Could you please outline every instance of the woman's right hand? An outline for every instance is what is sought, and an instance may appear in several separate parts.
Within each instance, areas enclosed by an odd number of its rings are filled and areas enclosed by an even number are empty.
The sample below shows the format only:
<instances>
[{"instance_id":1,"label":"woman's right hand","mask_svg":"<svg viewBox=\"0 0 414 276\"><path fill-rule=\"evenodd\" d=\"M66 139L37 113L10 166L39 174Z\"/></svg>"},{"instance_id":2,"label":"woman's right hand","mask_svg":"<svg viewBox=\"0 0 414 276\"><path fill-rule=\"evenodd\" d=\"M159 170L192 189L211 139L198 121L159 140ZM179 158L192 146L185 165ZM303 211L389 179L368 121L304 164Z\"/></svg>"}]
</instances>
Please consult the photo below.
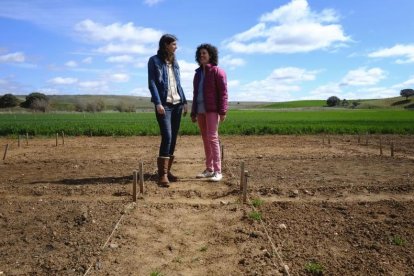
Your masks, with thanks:
<instances>
[{"instance_id":1,"label":"woman's right hand","mask_svg":"<svg viewBox=\"0 0 414 276\"><path fill-rule=\"evenodd\" d=\"M196 116L191 116L191 120L194 124L197 120Z\"/></svg>"},{"instance_id":2,"label":"woman's right hand","mask_svg":"<svg viewBox=\"0 0 414 276\"><path fill-rule=\"evenodd\" d=\"M161 115L164 115L165 114L165 110L163 106L160 104L156 106L157 113Z\"/></svg>"}]
</instances>

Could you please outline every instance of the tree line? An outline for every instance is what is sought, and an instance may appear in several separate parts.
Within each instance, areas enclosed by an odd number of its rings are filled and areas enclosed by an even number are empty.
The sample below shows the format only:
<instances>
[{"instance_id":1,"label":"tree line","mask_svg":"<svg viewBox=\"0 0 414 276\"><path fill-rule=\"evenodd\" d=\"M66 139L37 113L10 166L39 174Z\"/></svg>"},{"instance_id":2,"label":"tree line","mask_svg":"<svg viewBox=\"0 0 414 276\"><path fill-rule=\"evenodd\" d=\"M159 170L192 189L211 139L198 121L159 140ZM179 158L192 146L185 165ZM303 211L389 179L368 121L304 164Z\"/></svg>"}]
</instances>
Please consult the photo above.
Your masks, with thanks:
<instances>
[{"instance_id":1,"label":"tree line","mask_svg":"<svg viewBox=\"0 0 414 276\"><path fill-rule=\"evenodd\" d=\"M37 92L33 92L25 97L25 101L21 101L19 98L12 94L6 94L0 97L0 108L13 108L18 106L40 112L47 112L50 108L50 101L48 96L42 93ZM95 99L88 101L79 101L74 104L74 110L80 112L100 112L105 110L106 106L104 99ZM133 103L124 101L120 101L117 105L113 106L115 110L121 112L136 112L136 105Z\"/></svg>"},{"instance_id":2,"label":"tree line","mask_svg":"<svg viewBox=\"0 0 414 276\"><path fill-rule=\"evenodd\" d=\"M352 103L350 103L345 99L342 100L336 96L330 96L326 101L327 106L331 107L338 106L350 106L354 108L359 104L357 101L352 101ZM400 92L400 96L405 97L407 101L409 99L407 98L414 96L414 90L412 89L402 89Z\"/></svg>"}]
</instances>

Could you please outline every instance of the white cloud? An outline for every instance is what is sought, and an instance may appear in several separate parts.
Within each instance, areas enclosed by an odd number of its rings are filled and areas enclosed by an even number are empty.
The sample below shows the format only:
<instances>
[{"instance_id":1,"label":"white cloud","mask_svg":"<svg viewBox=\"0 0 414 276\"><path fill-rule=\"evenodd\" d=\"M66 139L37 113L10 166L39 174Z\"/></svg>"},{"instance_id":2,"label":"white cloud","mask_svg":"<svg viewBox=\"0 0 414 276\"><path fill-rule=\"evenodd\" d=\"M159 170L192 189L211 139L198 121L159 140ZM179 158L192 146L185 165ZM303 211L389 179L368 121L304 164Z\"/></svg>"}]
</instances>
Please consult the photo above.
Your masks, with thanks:
<instances>
[{"instance_id":1,"label":"white cloud","mask_svg":"<svg viewBox=\"0 0 414 276\"><path fill-rule=\"evenodd\" d=\"M382 69L378 68L374 68L368 69L364 67L362 67L355 70L352 70L348 72L346 76L342 79L341 85L348 86L366 86L373 85L377 84L380 80L384 79L386 75L384 71Z\"/></svg>"},{"instance_id":2,"label":"white cloud","mask_svg":"<svg viewBox=\"0 0 414 276\"><path fill-rule=\"evenodd\" d=\"M91 64L93 59L91 58L93 57L86 57L88 58L84 58L82 61L82 63L89 64Z\"/></svg>"},{"instance_id":3,"label":"white cloud","mask_svg":"<svg viewBox=\"0 0 414 276\"><path fill-rule=\"evenodd\" d=\"M413 88L414 86L414 76L411 76L409 79L401 83L397 84L391 87L394 89L398 89L399 90L409 88Z\"/></svg>"},{"instance_id":4,"label":"white cloud","mask_svg":"<svg viewBox=\"0 0 414 276\"><path fill-rule=\"evenodd\" d=\"M110 76L110 80L116 82L128 82L130 78L131 77L127 74L121 73L116 73L118 74L113 74Z\"/></svg>"},{"instance_id":5,"label":"white cloud","mask_svg":"<svg viewBox=\"0 0 414 276\"><path fill-rule=\"evenodd\" d=\"M103 25L95 22L89 19L80 22L75 26L75 30L85 37L89 40L100 41L114 41L131 42L142 43L144 44L158 42L158 41L162 34L162 32L151 28L147 28L138 26L134 26L134 22L130 22L125 24L118 23L114 23L110 25Z\"/></svg>"},{"instance_id":6,"label":"white cloud","mask_svg":"<svg viewBox=\"0 0 414 276\"><path fill-rule=\"evenodd\" d=\"M227 82L227 85L229 89L234 89L238 87L239 87L240 83L240 81L238 80L231 80Z\"/></svg>"},{"instance_id":7,"label":"white cloud","mask_svg":"<svg viewBox=\"0 0 414 276\"><path fill-rule=\"evenodd\" d=\"M398 59L397 58L396 63L400 64L407 63L414 63L414 46L413 44L409 45L404 45L398 44L390 48L388 48L382 49L368 54L369 57L374 58L400 57L404 59Z\"/></svg>"},{"instance_id":8,"label":"white cloud","mask_svg":"<svg viewBox=\"0 0 414 276\"><path fill-rule=\"evenodd\" d=\"M132 63L134 62L134 58L132 56L128 55L122 55L118 56L112 56L107 58L106 61L110 63Z\"/></svg>"},{"instance_id":9,"label":"white cloud","mask_svg":"<svg viewBox=\"0 0 414 276\"><path fill-rule=\"evenodd\" d=\"M237 95L236 95L230 91L229 96L231 100L246 101L285 101L292 100L291 92L296 92L301 90L300 83L306 81L310 81L314 80L317 73L316 71L309 71L304 69L293 67L287 67L285 68L277 68L265 79L248 83L244 85L240 85L236 82L231 85L238 85L232 88L237 91Z\"/></svg>"},{"instance_id":10,"label":"white cloud","mask_svg":"<svg viewBox=\"0 0 414 276\"><path fill-rule=\"evenodd\" d=\"M79 86L83 88L97 88L102 87L106 85L106 82L102 81L82 81L84 82L79 82Z\"/></svg>"},{"instance_id":11,"label":"white cloud","mask_svg":"<svg viewBox=\"0 0 414 276\"><path fill-rule=\"evenodd\" d=\"M225 67L230 67L228 68L233 69L237 67L244 66L246 62L243 59L239 58L233 58L233 57L229 55L225 55L227 56L222 57L219 62L221 62L219 63Z\"/></svg>"},{"instance_id":12,"label":"white cloud","mask_svg":"<svg viewBox=\"0 0 414 276\"><path fill-rule=\"evenodd\" d=\"M65 66L73 68L78 66L77 62L72 60L67 62L66 61Z\"/></svg>"},{"instance_id":13,"label":"white cloud","mask_svg":"<svg viewBox=\"0 0 414 276\"><path fill-rule=\"evenodd\" d=\"M153 6L163 1L164 0L144 0L144 4L149 6Z\"/></svg>"},{"instance_id":14,"label":"white cloud","mask_svg":"<svg viewBox=\"0 0 414 276\"><path fill-rule=\"evenodd\" d=\"M136 88L135 88L131 91L130 92L131 95L139 96L144 97L149 97L150 95L150 93L147 87L138 87Z\"/></svg>"},{"instance_id":15,"label":"white cloud","mask_svg":"<svg viewBox=\"0 0 414 276\"><path fill-rule=\"evenodd\" d=\"M28 88L24 85L18 82L14 79L14 76L7 76L6 78L2 79L0 79L0 91L5 94L8 93L18 93L25 92L27 89Z\"/></svg>"},{"instance_id":16,"label":"white cloud","mask_svg":"<svg viewBox=\"0 0 414 276\"><path fill-rule=\"evenodd\" d=\"M125 43L127 44L115 44L111 43L97 49L97 52L105 54L121 54L125 53L134 54L147 54L154 51L155 50L151 47L146 47L145 45L133 44Z\"/></svg>"},{"instance_id":17,"label":"white cloud","mask_svg":"<svg viewBox=\"0 0 414 276\"><path fill-rule=\"evenodd\" d=\"M108 25L97 23L89 19L86 19L75 25L75 31L86 41L91 42L106 43L94 51L105 54L146 54L154 52L159 39L163 33L161 31L151 28L136 26L131 22L124 24L118 22Z\"/></svg>"},{"instance_id":18,"label":"white cloud","mask_svg":"<svg viewBox=\"0 0 414 276\"><path fill-rule=\"evenodd\" d=\"M363 89L361 89L354 92L358 95L362 95L362 96L357 98L371 99L384 98L396 97L399 96L399 91L396 90L391 88L385 87L372 87L361 90Z\"/></svg>"},{"instance_id":19,"label":"white cloud","mask_svg":"<svg viewBox=\"0 0 414 276\"><path fill-rule=\"evenodd\" d=\"M192 97L193 89L193 80L195 72L195 71L199 66L194 62L188 62L184 60L178 60L178 63L180 67L180 71L181 83L187 98L188 99Z\"/></svg>"},{"instance_id":20,"label":"white cloud","mask_svg":"<svg viewBox=\"0 0 414 276\"><path fill-rule=\"evenodd\" d=\"M24 53L20 52L14 52L16 53L11 53L3 55L0 56L0 63L21 63L25 61L25 57Z\"/></svg>"},{"instance_id":21,"label":"white cloud","mask_svg":"<svg viewBox=\"0 0 414 276\"><path fill-rule=\"evenodd\" d=\"M50 79L48 82L53 84L60 85L74 84L75 83L79 80L75 78L69 78L59 77L55 77L57 78Z\"/></svg>"},{"instance_id":22,"label":"white cloud","mask_svg":"<svg viewBox=\"0 0 414 276\"><path fill-rule=\"evenodd\" d=\"M327 9L319 13L313 12L309 7L307 0L292 0L291 2L272 11L272 12L262 15L258 24L246 31L235 35L228 40L224 41L225 47L235 52L250 53L288 53L307 52L315 50L329 48L342 45L351 39L345 35L341 25L333 24L339 19L334 10Z\"/></svg>"},{"instance_id":23,"label":"white cloud","mask_svg":"<svg viewBox=\"0 0 414 276\"><path fill-rule=\"evenodd\" d=\"M343 92L339 84L335 83L328 83L330 84L322 85L313 90L309 93L310 96L306 98L309 99L326 99L330 97L331 96L335 96L340 97L343 93Z\"/></svg>"},{"instance_id":24,"label":"white cloud","mask_svg":"<svg viewBox=\"0 0 414 276\"><path fill-rule=\"evenodd\" d=\"M314 80L317 72L315 71L307 71L307 70L295 67L284 67L286 68L281 68L275 69L267 79L277 82L290 83L296 83L302 81L307 81Z\"/></svg>"},{"instance_id":25,"label":"white cloud","mask_svg":"<svg viewBox=\"0 0 414 276\"><path fill-rule=\"evenodd\" d=\"M136 61L134 65L134 67L139 68L146 68L147 66L147 61L142 61L142 60L140 61Z\"/></svg>"}]
</instances>

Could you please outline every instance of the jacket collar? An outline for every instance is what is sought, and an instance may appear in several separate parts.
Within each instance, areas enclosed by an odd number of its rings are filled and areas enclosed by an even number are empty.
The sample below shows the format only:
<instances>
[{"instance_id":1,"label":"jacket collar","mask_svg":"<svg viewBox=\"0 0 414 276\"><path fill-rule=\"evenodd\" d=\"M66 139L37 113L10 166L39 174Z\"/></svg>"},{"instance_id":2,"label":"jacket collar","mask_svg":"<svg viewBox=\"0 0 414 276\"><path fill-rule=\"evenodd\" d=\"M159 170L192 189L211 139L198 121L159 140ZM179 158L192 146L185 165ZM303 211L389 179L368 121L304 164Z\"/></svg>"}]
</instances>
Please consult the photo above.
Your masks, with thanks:
<instances>
[{"instance_id":1,"label":"jacket collar","mask_svg":"<svg viewBox=\"0 0 414 276\"><path fill-rule=\"evenodd\" d=\"M207 64L205 65L206 71L210 71L214 66L213 64ZM200 66L194 71L198 72L202 70L202 66Z\"/></svg>"}]
</instances>

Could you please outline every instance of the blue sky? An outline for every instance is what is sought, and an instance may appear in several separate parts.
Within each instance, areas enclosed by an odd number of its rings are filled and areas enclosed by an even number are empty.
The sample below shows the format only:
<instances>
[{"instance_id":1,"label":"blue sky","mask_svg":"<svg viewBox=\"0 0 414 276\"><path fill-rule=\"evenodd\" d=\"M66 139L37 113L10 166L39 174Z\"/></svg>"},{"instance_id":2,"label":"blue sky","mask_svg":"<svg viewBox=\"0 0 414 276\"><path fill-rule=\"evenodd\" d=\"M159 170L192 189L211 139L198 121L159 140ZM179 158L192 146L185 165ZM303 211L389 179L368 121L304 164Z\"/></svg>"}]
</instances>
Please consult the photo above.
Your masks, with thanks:
<instances>
[{"instance_id":1,"label":"blue sky","mask_svg":"<svg viewBox=\"0 0 414 276\"><path fill-rule=\"evenodd\" d=\"M402 88L414 88L414 23L412 19L414 0L212 0L206 1L182 0L0 0L0 93L26 94L37 91L47 94L100 94L149 96L147 85L147 59L156 52L160 36L164 33L173 33L179 38L177 56L181 69L182 81L187 98L192 98L192 79L197 66L194 60L195 48L202 43L211 43L219 48L219 65L227 72L229 97L233 101L286 101L308 99L326 99L334 94L342 99L379 98L397 96Z\"/></svg>"}]
</instances>

